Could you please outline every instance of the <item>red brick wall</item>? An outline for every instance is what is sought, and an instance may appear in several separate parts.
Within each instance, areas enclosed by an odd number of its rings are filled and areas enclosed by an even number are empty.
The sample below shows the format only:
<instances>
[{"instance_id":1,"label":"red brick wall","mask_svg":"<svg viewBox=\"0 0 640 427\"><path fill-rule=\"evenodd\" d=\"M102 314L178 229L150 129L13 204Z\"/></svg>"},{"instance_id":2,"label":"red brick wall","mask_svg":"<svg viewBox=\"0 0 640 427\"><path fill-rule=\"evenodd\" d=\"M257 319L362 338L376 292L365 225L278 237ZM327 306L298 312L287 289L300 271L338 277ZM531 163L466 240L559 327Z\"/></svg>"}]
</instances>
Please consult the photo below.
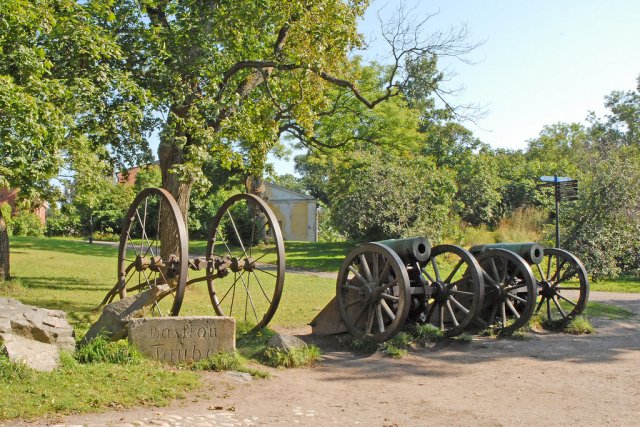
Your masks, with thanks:
<instances>
[{"instance_id":1,"label":"red brick wall","mask_svg":"<svg viewBox=\"0 0 640 427\"><path fill-rule=\"evenodd\" d=\"M11 206L12 210L12 215L16 213L15 203L16 199L19 189L8 189L4 188L0 190L0 204L7 203ZM44 225L46 221L46 207L42 206L42 207L37 208L33 211L40 219L42 225Z\"/></svg>"}]
</instances>

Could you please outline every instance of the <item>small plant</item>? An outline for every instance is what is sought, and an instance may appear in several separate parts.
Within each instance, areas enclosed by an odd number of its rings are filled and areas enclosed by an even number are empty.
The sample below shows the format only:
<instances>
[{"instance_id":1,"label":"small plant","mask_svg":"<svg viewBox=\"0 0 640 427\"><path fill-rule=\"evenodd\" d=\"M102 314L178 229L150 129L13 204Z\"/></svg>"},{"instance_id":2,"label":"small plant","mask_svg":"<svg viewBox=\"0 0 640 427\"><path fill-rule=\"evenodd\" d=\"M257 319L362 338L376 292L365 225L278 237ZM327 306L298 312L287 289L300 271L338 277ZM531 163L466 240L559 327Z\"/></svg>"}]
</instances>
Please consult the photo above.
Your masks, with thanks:
<instances>
[{"instance_id":1,"label":"small plant","mask_svg":"<svg viewBox=\"0 0 640 427\"><path fill-rule=\"evenodd\" d=\"M205 359L194 362L190 367L194 370L203 370L220 372L223 371L238 371L244 366L240 355L236 352L220 352Z\"/></svg>"},{"instance_id":2,"label":"small plant","mask_svg":"<svg viewBox=\"0 0 640 427\"><path fill-rule=\"evenodd\" d=\"M14 363L10 361L8 357L0 355L0 382L29 382L34 376L35 372L23 363ZM2 353L4 346L0 346L0 353Z\"/></svg>"},{"instance_id":3,"label":"small plant","mask_svg":"<svg viewBox=\"0 0 640 427\"><path fill-rule=\"evenodd\" d=\"M511 338L515 340L526 341L530 340L531 336L526 332L528 332L525 328L521 328L515 331L514 331L510 337Z\"/></svg>"},{"instance_id":4,"label":"small plant","mask_svg":"<svg viewBox=\"0 0 640 427\"><path fill-rule=\"evenodd\" d=\"M250 374L251 376L259 378L267 378L271 375L267 372L250 368L246 366L246 360L236 351L232 352L220 352L205 359L194 362L189 366L191 370L202 371L214 371L218 372L227 371L236 371Z\"/></svg>"},{"instance_id":5,"label":"small plant","mask_svg":"<svg viewBox=\"0 0 640 427\"><path fill-rule=\"evenodd\" d=\"M591 334L595 332L594 328L590 322L586 317L582 316L577 316L566 324L564 331L567 333L576 335L587 334Z\"/></svg>"},{"instance_id":6,"label":"small plant","mask_svg":"<svg viewBox=\"0 0 640 427\"><path fill-rule=\"evenodd\" d=\"M370 336L366 336L357 338L355 337L348 336L338 340L341 344L349 346L353 350L358 353L371 354L375 353L378 349L378 343Z\"/></svg>"},{"instance_id":7,"label":"small plant","mask_svg":"<svg viewBox=\"0 0 640 427\"><path fill-rule=\"evenodd\" d=\"M459 335L452 338L453 340L464 343L471 343L473 340L473 336L467 333L463 333Z\"/></svg>"},{"instance_id":8,"label":"small plant","mask_svg":"<svg viewBox=\"0 0 640 427\"><path fill-rule=\"evenodd\" d=\"M104 336L99 336L77 350L74 356L77 361L84 364L91 363L133 364L138 363L143 360L143 356L132 346L128 342L124 341L110 342Z\"/></svg>"},{"instance_id":9,"label":"small plant","mask_svg":"<svg viewBox=\"0 0 640 427\"><path fill-rule=\"evenodd\" d=\"M381 344L380 347L384 354L393 358L400 359L404 357L407 353L407 350L412 344L413 337L405 332L400 332L391 339Z\"/></svg>"},{"instance_id":10,"label":"small plant","mask_svg":"<svg viewBox=\"0 0 640 427\"><path fill-rule=\"evenodd\" d=\"M424 324L420 325L416 325L411 328L410 332L414 339L417 344L421 345L425 345L430 342L436 342L443 338L443 332L437 327L431 324Z\"/></svg>"},{"instance_id":11,"label":"small plant","mask_svg":"<svg viewBox=\"0 0 640 427\"><path fill-rule=\"evenodd\" d=\"M295 348L288 350L284 350L271 347L265 349L262 358L263 362L269 366L276 367L282 367L289 368L313 365L319 359L321 354L319 348L314 345L309 345L299 348Z\"/></svg>"}]
</instances>

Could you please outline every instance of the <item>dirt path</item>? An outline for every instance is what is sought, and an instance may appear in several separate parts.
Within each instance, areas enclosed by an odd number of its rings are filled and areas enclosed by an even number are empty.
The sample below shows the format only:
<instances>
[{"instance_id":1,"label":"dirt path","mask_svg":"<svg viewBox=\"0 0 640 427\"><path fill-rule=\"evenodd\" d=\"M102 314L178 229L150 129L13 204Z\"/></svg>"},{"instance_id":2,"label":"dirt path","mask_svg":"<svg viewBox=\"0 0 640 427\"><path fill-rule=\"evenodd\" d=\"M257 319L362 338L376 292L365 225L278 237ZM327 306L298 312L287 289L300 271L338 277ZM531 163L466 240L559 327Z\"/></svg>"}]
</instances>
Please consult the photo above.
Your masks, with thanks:
<instances>
[{"instance_id":1,"label":"dirt path","mask_svg":"<svg viewBox=\"0 0 640 427\"><path fill-rule=\"evenodd\" d=\"M529 341L476 338L470 343L447 341L430 348L413 352L401 360L394 360L380 355L364 356L347 351L336 344L334 339L317 340L307 329L294 331L304 339L321 345L324 355L320 364L312 369L271 370L273 377L268 380L252 380L236 373L206 374L204 388L184 400L163 408L140 408L124 411L71 416L56 421L70 425L163 425L167 426L260 425L278 426L303 425L421 426L428 425L464 426L539 425L639 425L640 415L640 294L593 293L590 299L626 307L639 315L628 321L593 319L597 333L589 336L575 336L551 333L534 334ZM46 419L34 425L47 424Z\"/></svg>"}]
</instances>

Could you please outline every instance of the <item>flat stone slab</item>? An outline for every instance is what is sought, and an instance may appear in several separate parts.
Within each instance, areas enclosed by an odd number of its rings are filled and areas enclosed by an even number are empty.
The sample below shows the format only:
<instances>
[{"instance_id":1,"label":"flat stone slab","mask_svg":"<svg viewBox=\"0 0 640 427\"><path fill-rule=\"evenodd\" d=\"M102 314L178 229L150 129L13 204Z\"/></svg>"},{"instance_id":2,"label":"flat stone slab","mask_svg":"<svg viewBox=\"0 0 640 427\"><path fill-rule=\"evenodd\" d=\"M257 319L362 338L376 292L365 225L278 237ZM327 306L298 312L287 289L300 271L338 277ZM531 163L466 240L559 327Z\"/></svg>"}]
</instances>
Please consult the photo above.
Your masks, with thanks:
<instances>
[{"instance_id":1,"label":"flat stone slab","mask_svg":"<svg viewBox=\"0 0 640 427\"><path fill-rule=\"evenodd\" d=\"M62 349L72 352L75 350L75 334L73 329L66 320L66 313L62 311L42 308L24 304L16 300L4 298L0 298L0 333L9 333L21 336L25 338L49 344L53 344Z\"/></svg>"},{"instance_id":2,"label":"flat stone slab","mask_svg":"<svg viewBox=\"0 0 640 427\"><path fill-rule=\"evenodd\" d=\"M24 363L31 368L40 371L51 372L57 367L59 360L59 348L54 344L50 344L37 341L10 333L0 333L0 343L2 348L2 352L14 363Z\"/></svg>"},{"instance_id":3,"label":"flat stone slab","mask_svg":"<svg viewBox=\"0 0 640 427\"><path fill-rule=\"evenodd\" d=\"M130 342L142 353L148 357L165 363L174 364L201 360L220 352L231 352L235 350L235 319L231 317L211 316L195 316L191 317L136 318L129 321L128 337Z\"/></svg>"}]
</instances>

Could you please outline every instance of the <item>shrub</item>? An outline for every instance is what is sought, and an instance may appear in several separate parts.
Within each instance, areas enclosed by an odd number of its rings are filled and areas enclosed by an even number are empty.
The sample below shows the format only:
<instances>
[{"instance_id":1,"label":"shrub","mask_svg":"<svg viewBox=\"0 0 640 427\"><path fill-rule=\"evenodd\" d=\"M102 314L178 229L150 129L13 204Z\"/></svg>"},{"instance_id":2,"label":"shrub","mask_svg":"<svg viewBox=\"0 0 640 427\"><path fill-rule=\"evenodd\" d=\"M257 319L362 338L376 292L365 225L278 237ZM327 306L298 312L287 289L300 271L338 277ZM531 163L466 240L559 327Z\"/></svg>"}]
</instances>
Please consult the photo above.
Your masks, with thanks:
<instances>
[{"instance_id":1,"label":"shrub","mask_svg":"<svg viewBox=\"0 0 640 427\"><path fill-rule=\"evenodd\" d=\"M39 216L32 212L21 211L14 216L11 221L12 235L19 236L44 237L44 227L41 222Z\"/></svg>"}]
</instances>

